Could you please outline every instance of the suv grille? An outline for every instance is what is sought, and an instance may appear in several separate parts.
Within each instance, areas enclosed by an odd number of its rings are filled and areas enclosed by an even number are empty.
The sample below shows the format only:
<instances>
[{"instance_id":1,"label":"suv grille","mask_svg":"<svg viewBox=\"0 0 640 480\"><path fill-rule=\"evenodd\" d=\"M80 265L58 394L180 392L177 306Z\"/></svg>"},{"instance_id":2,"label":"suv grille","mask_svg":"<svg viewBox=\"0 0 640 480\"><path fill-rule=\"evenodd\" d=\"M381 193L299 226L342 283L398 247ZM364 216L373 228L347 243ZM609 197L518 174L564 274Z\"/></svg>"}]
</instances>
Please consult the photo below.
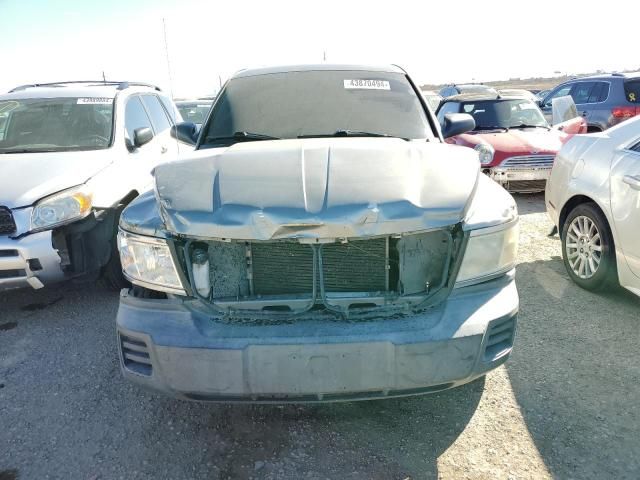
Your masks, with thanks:
<instances>
[{"instance_id":1,"label":"suv grille","mask_svg":"<svg viewBox=\"0 0 640 480\"><path fill-rule=\"evenodd\" d=\"M11 212L8 208L4 207L0 207L0 235L5 234L13 234L16 230L16 225Z\"/></svg>"},{"instance_id":2,"label":"suv grille","mask_svg":"<svg viewBox=\"0 0 640 480\"><path fill-rule=\"evenodd\" d=\"M516 156L507 158L501 163L500 167L519 168L552 168L555 156L551 155L530 155L528 156Z\"/></svg>"}]
</instances>

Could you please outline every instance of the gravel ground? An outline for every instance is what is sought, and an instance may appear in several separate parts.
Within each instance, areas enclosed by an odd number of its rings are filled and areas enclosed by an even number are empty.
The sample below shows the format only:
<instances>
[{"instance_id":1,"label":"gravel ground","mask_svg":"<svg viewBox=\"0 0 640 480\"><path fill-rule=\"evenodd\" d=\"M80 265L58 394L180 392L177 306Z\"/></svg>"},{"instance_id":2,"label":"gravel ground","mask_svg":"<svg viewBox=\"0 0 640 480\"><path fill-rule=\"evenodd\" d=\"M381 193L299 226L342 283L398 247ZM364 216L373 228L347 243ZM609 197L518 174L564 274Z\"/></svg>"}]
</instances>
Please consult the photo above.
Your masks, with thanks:
<instances>
[{"instance_id":1,"label":"gravel ground","mask_svg":"<svg viewBox=\"0 0 640 480\"><path fill-rule=\"evenodd\" d=\"M185 403L141 390L122 381L117 361L114 329L117 295L95 287L69 284L37 291L18 291L0 294L0 480L60 478L65 479L200 478L382 479L461 478L480 479L563 478L640 478L640 369L638 359L640 340L640 300L623 290L600 296L583 291L570 282L562 265L558 238L546 238L551 226L545 214L542 195L518 197L522 219L518 281L521 298L518 339L511 360L485 378L463 387L435 395L407 399L311 406L234 406Z\"/></svg>"}]
</instances>

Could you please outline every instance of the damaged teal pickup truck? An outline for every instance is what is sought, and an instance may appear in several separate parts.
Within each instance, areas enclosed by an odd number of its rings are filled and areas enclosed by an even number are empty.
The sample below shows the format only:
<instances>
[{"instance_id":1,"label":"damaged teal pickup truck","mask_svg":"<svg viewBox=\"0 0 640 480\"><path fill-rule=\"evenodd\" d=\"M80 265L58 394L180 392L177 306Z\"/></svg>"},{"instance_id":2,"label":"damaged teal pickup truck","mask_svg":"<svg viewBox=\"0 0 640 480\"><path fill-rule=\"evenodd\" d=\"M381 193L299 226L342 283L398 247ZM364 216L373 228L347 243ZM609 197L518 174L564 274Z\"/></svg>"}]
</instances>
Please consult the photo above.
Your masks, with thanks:
<instances>
[{"instance_id":1,"label":"damaged teal pickup truck","mask_svg":"<svg viewBox=\"0 0 640 480\"><path fill-rule=\"evenodd\" d=\"M119 246L123 269L134 288L122 292L116 321L122 374L131 381L185 399L204 401L312 402L385 398L440 391L472 381L505 362L513 347L519 303L515 282L518 218L515 201L503 188L481 173L476 151L444 143L444 139L475 128L469 114L448 114L440 126L409 76L397 67L340 66L323 64L240 71L226 83L201 129L185 122L174 127L174 136L197 147L187 158L155 167L155 189L140 196L125 209L120 219Z\"/></svg>"}]
</instances>

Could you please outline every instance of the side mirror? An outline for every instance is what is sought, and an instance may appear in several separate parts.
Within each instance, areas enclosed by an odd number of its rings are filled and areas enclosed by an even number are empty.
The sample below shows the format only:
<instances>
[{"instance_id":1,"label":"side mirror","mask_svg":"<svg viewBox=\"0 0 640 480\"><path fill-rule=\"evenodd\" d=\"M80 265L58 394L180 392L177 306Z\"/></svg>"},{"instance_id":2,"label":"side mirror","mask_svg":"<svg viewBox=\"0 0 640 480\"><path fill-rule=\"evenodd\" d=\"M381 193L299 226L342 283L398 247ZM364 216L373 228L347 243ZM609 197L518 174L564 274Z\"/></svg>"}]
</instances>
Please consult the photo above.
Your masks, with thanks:
<instances>
[{"instance_id":1,"label":"side mirror","mask_svg":"<svg viewBox=\"0 0 640 480\"><path fill-rule=\"evenodd\" d=\"M469 114L463 113L450 113L444 115L444 118L442 128L442 133L444 138L448 138L474 130L475 126L476 126L474 118Z\"/></svg>"},{"instance_id":2,"label":"side mirror","mask_svg":"<svg viewBox=\"0 0 640 480\"><path fill-rule=\"evenodd\" d=\"M199 128L194 123L190 122L183 122L171 127L171 136L184 143L192 145L196 144L199 132Z\"/></svg>"},{"instance_id":3,"label":"side mirror","mask_svg":"<svg viewBox=\"0 0 640 480\"><path fill-rule=\"evenodd\" d=\"M152 140L154 136L153 131L148 127L142 127L134 130L134 137L133 142L134 146L138 148L146 144Z\"/></svg>"}]
</instances>

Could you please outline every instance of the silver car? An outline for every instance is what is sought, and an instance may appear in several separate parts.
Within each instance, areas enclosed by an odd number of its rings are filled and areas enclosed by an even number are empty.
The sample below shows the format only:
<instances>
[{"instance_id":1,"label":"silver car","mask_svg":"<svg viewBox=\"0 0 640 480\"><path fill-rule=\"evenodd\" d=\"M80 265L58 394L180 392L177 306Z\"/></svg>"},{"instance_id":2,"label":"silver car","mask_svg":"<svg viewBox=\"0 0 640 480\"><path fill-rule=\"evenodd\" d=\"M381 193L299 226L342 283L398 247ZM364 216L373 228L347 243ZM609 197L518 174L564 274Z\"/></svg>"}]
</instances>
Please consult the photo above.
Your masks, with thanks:
<instances>
[{"instance_id":1,"label":"silver car","mask_svg":"<svg viewBox=\"0 0 640 480\"><path fill-rule=\"evenodd\" d=\"M637 237L640 230L640 117L623 123L600 134L576 136L563 147L557 157L546 189L546 203L548 214L561 233L563 259L570 277L581 287L591 290L599 290L616 282L640 296L640 242Z\"/></svg>"}]
</instances>

